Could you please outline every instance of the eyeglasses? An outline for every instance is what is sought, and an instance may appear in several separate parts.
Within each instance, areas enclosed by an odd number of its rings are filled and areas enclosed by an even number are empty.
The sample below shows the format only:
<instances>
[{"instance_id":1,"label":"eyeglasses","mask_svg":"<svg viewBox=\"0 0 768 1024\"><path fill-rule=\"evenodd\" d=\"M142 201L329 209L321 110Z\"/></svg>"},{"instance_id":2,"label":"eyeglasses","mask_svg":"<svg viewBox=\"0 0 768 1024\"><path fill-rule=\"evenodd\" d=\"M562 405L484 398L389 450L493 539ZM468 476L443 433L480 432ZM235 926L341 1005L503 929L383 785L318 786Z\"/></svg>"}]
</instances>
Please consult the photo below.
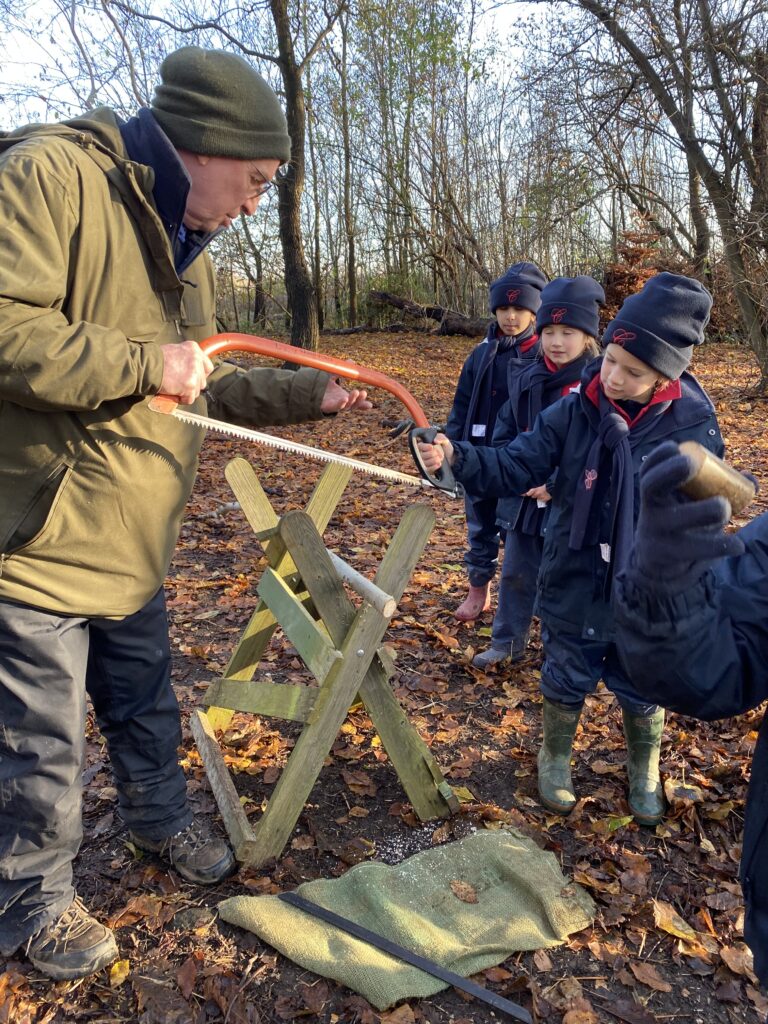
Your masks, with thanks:
<instances>
[{"instance_id":1,"label":"eyeglasses","mask_svg":"<svg viewBox=\"0 0 768 1024\"><path fill-rule=\"evenodd\" d=\"M250 180L252 190L247 197L250 199L261 199L272 187L274 182L265 180L254 175L252 175Z\"/></svg>"}]
</instances>

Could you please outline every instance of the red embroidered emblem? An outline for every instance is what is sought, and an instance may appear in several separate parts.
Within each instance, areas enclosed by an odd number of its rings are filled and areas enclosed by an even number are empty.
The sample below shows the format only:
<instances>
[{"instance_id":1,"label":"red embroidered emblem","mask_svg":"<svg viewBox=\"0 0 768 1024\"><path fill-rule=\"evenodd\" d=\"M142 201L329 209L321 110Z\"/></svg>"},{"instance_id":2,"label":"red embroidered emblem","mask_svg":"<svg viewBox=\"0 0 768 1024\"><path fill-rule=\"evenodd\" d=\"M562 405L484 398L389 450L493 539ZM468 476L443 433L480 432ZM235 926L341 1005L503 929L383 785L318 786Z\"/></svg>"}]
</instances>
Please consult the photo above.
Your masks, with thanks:
<instances>
[{"instance_id":1,"label":"red embroidered emblem","mask_svg":"<svg viewBox=\"0 0 768 1024\"><path fill-rule=\"evenodd\" d=\"M562 321L563 318L568 312L567 308L563 307L552 310L551 315L551 319L553 323L558 324Z\"/></svg>"},{"instance_id":2,"label":"red embroidered emblem","mask_svg":"<svg viewBox=\"0 0 768 1024\"><path fill-rule=\"evenodd\" d=\"M593 483L597 480L598 474L596 470L592 469L585 471L584 477L584 485L586 490L591 490Z\"/></svg>"},{"instance_id":3,"label":"red embroidered emblem","mask_svg":"<svg viewBox=\"0 0 768 1024\"><path fill-rule=\"evenodd\" d=\"M520 287L515 289L510 289L507 293L507 299L510 304L514 304L519 297L521 291Z\"/></svg>"},{"instance_id":4,"label":"red embroidered emblem","mask_svg":"<svg viewBox=\"0 0 768 1024\"><path fill-rule=\"evenodd\" d=\"M637 335L633 332L622 328L618 328L614 332L610 339L609 343L613 343L623 347L628 342L636 339Z\"/></svg>"}]
</instances>

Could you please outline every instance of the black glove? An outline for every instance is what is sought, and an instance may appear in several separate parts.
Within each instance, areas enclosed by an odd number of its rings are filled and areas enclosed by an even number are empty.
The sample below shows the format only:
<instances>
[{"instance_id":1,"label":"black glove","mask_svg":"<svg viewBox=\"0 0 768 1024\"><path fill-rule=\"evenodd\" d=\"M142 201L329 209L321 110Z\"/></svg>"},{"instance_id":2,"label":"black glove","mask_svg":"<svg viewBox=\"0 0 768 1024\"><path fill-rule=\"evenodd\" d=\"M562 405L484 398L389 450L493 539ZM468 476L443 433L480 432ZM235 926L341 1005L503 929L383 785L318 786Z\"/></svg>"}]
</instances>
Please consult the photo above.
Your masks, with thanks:
<instances>
[{"instance_id":1,"label":"black glove","mask_svg":"<svg viewBox=\"0 0 768 1024\"><path fill-rule=\"evenodd\" d=\"M718 496L694 502L677 489L694 475L695 469L689 457L681 453L676 442L665 441L647 457L640 474L640 511L630 565L648 579L662 584L665 589L682 590L701 577L709 564L723 557L737 556L745 551L744 545L737 535L724 533L723 529L730 517L730 506L727 499Z\"/></svg>"}]
</instances>

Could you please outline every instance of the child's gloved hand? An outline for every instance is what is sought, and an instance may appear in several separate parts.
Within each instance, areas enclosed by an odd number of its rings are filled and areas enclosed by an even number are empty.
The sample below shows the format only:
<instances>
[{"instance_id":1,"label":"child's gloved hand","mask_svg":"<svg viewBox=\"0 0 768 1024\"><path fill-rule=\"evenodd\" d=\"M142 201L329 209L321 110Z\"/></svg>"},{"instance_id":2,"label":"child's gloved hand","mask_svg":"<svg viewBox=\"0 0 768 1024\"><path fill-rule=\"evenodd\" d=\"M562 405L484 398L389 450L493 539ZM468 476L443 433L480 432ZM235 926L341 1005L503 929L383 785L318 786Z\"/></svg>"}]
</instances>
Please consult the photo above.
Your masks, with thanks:
<instances>
[{"instance_id":1,"label":"child's gloved hand","mask_svg":"<svg viewBox=\"0 0 768 1024\"><path fill-rule=\"evenodd\" d=\"M666 441L648 456L640 474L640 510L631 565L650 580L662 582L667 590L672 582L675 590L681 590L697 580L711 563L723 557L735 556L744 553L744 545L737 535L725 533L723 529L731 515L730 503L721 496L695 501L682 494L678 488L694 475L695 469L687 455L682 455L676 442Z\"/></svg>"}]
</instances>

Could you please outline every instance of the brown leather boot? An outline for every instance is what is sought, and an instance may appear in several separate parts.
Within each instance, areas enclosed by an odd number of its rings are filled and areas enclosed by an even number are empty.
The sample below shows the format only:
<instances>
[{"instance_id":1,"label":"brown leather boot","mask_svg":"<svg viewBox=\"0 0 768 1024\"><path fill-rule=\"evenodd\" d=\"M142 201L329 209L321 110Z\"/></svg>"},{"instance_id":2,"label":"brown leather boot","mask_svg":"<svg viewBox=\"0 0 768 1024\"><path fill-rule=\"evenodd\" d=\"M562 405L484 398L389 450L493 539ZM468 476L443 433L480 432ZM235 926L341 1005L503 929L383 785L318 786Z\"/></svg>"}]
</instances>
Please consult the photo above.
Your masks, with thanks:
<instances>
[{"instance_id":1,"label":"brown leather boot","mask_svg":"<svg viewBox=\"0 0 768 1024\"><path fill-rule=\"evenodd\" d=\"M462 603L454 612L454 617L459 620L465 622L473 621L485 612L489 610L491 605L490 594L490 582L478 587L470 585L468 594Z\"/></svg>"},{"instance_id":2,"label":"brown leather boot","mask_svg":"<svg viewBox=\"0 0 768 1024\"><path fill-rule=\"evenodd\" d=\"M112 931L93 918L76 896L69 907L53 922L43 928L28 941L25 952L28 959L37 969L56 980L67 980L85 977L112 963L120 955Z\"/></svg>"},{"instance_id":3,"label":"brown leather boot","mask_svg":"<svg viewBox=\"0 0 768 1024\"><path fill-rule=\"evenodd\" d=\"M160 840L154 840L130 831L130 839L140 849L158 854L162 858L166 860L187 880L199 884L208 885L217 883L232 873L236 867L233 853L225 841L212 834L209 828L201 821L196 819L185 829L176 835Z\"/></svg>"}]
</instances>

